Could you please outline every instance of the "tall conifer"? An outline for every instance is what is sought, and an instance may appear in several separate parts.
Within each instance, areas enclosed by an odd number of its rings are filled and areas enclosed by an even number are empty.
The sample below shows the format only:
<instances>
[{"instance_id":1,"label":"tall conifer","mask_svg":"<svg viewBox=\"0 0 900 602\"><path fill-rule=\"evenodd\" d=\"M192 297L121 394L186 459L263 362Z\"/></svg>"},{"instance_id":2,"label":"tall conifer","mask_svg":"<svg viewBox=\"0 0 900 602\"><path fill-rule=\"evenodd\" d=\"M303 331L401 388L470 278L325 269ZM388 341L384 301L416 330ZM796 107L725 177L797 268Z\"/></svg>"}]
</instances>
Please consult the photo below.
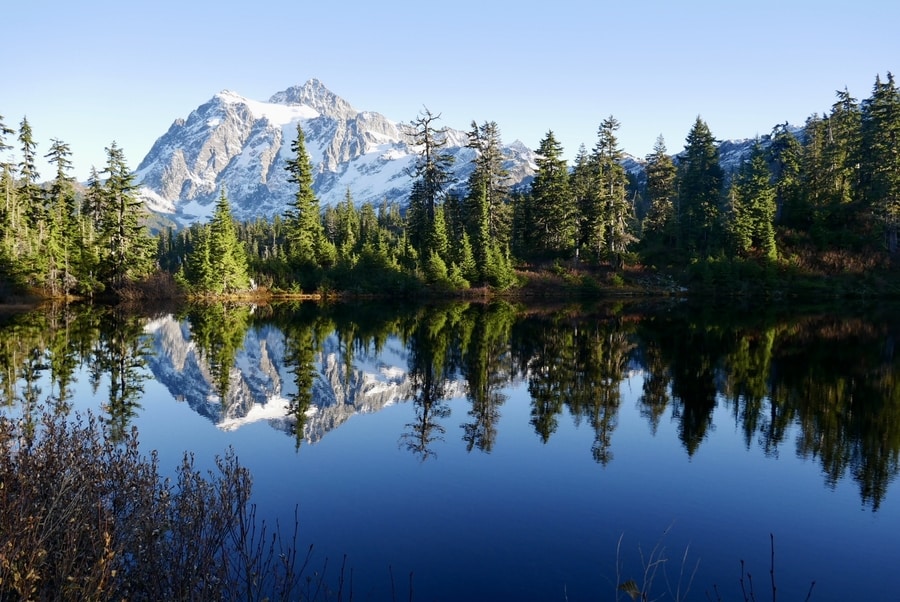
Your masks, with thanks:
<instances>
[{"instance_id":1,"label":"tall conifer","mask_svg":"<svg viewBox=\"0 0 900 602\"><path fill-rule=\"evenodd\" d=\"M679 246L691 253L703 257L714 254L722 249L723 227L721 216L721 200L723 181L723 173L719 163L716 141L706 123L698 116L686 139L686 145L679 168L680 187L678 200L679 204Z\"/></svg>"},{"instance_id":2,"label":"tall conifer","mask_svg":"<svg viewBox=\"0 0 900 602\"><path fill-rule=\"evenodd\" d=\"M320 216L319 202L313 190L313 170L310 158L305 145L305 135L299 122L296 129L297 135L290 147L295 156L287 160L286 169L289 173L289 181L297 186L292 207L287 214L286 233L289 257L298 267L307 268L320 266L324 258L328 255L325 251L326 242Z\"/></svg>"},{"instance_id":3,"label":"tall conifer","mask_svg":"<svg viewBox=\"0 0 900 602\"><path fill-rule=\"evenodd\" d=\"M243 244L239 241L235 224L231 213L230 204L223 187L210 223L209 236L210 260L212 271L212 291L219 293L229 293L237 291L246 290L250 285L246 252Z\"/></svg>"},{"instance_id":4,"label":"tall conifer","mask_svg":"<svg viewBox=\"0 0 900 602\"><path fill-rule=\"evenodd\" d=\"M566 162L562 157L563 149L552 131L548 131L540 143L537 152L537 171L531 185L527 211L528 221L524 226L530 230L525 234L525 243L531 253L545 257L564 257L571 256L574 250L576 229L576 209L569 187L568 172Z\"/></svg>"},{"instance_id":5,"label":"tall conifer","mask_svg":"<svg viewBox=\"0 0 900 602\"><path fill-rule=\"evenodd\" d=\"M106 148L107 165L103 172L106 177L101 196L99 241L104 251L101 268L103 281L114 289L120 289L131 281L135 281L149 274L152 269L152 255L155 245L146 228L146 207L136 196L134 177L127 165L123 150L114 142Z\"/></svg>"},{"instance_id":6,"label":"tall conifer","mask_svg":"<svg viewBox=\"0 0 900 602\"><path fill-rule=\"evenodd\" d=\"M666 248L674 248L676 240L675 229L677 220L675 203L677 199L676 192L676 181L677 171L672 158L668 155L664 139L661 134L657 138L653 148L653 152L646 157L647 191L650 207L642 226L642 239L649 245L656 245Z\"/></svg>"},{"instance_id":7,"label":"tall conifer","mask_svg":"<svg viewBox=\"0 0 900 602\"><path fill-rule=\"evenodd\" d=\"M884 229L886 245L891 254L896 254L900 248L900 157L900 93L894 81L893 75L889 72L884 82L877 76L871 97L864 102L862 124L863 171L862 193L866 203L879 219Z\"/></svg>"}]
</instances>

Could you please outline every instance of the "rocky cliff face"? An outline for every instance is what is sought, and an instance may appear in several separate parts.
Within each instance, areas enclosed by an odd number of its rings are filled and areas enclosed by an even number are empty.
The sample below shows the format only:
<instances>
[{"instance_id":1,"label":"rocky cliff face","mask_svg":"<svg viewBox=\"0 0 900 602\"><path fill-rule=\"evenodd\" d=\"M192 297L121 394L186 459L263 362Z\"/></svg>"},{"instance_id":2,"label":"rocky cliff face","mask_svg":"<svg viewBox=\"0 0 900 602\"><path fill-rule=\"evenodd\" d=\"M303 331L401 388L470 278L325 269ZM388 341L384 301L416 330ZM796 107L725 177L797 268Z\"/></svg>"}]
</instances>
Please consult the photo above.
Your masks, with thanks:
<instances>
[{"instance_id":1,"label":"rocky cliff face","mask_svg":"<svg viewBox=\"0 0 900 602\"><path fill-rule=\"evenodd\" d=\"M235 216L240 219L268 218L284 213L293 198L294 189L284 168L299 123L304 132L306 147L314 167L314 188L321 203L334 205L344 199L348 189L357 203L391 201L406 202L412 181L408 170L417 157L417 149L409 144L400 125L375 112L359 112L315 79L277 93L265 102L251 100L229 91L221 92L170 127L168 132L158 139L135 173L140 193L152 211L168 214L182 224L207 219L222 187L226 189ZM512 185L533 176L535 153L517 141L504 149ZM466 133L449 129L447 150L455 157L456 181L464 183L472 168L473 150L466 148Z\"/></svg>"}]
</instances>

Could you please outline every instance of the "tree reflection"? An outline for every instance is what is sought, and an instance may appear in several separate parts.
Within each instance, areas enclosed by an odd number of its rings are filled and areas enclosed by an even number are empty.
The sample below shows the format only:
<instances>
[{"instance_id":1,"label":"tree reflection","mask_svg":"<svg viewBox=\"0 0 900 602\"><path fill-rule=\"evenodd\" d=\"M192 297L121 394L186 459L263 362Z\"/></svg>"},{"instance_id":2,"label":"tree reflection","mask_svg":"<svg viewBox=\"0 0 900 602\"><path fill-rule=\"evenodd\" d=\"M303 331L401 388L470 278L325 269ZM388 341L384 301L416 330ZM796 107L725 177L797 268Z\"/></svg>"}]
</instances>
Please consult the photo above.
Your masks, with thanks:
<instances>
[{"instance_id":1,"label":"tree reflection","mask_svg":"<svg viewBox=\"0 0 900 602\"><path fill-rule=\"evenodd\" d=\"M288 405L287 414L291 421L290 433L295 437L295 449L299 450L305 436L309 411L313 406L313 389L317 373L316 364L316 353L321 341L330 324L326 326L310 305L298 305L287 319L283 321L281 327L285 337L285 363L294 378L294 393L288 396Z\"/></svg>"},{"instance_id":2,"label":"tree reflection","mask_svg":"<svg viewBox=\"0 0 900 602\"><path fill-rule=\"evenodd\" d=\"M828 485L834 486L848 473L858 485L862 501L877 510L884 498L889 483L895 479L900 469L900 359L895 356L893 342L896 336L894 326L875 326L869 321L824 317L812 320L792 330L779 351L780 378L776 391L783 404L796 413L800 428L796 449L801 457L816 458L821 464Z\"/></svg>"},{"instance_id":3,"label":"tree reflection","mask_svg":"<svg viewBox=\"0 0 900 602\"><path fill-rule=\"evenodd\" d=\"M115 308L107 316L93 355L92 363L97 373L108 376L109 382L108 402L100 407L107 413L105 421L109 429L109 436L115 440L121 439L140 406L140 402L144 390L143 383L149 376L145 369L148 349L143 334L143 321L140 317Z\"/></svg>"},{"instance_id":4,"label":"tree reflection","mask_svg":"<svg viewBox=\"0 0 900 602\"><path fill-rule=\"evenodd\" d=\"M462 306L426 308L418 313L410 327L406 340L409 356L408 365L414 411L414 421L405 425L408 430L401 435L400 444L423 461L436 455L433 444L442 440L446 430L440 421L450 417L450 409L446 402L448 394L448 378L454 373L451 351L455 331L464 310Z\"/></svg>"},{"instance_id":5,"label":"tree reflection","mask_svg":"<svg viewBox=\"0 0 900 602\"><path fill-rule=\"evenodd\" d=\"M250 308L245 305L219 304L207 304L191 308L188 313L191 331L191 339L197 346L210 369L214 388L222 400L223 408L226 407L231 385L231 375L237 352L243 345L249 326Z\"/></svg>"},{"instance_id":6,"label":"tree reflection","mask_svg":"<svg viewBox=\"0 0 900 602\"><path fill-rule=\"evenodd\" d=\"M510 380L509 342L512 325L515 319L515 312L509 304L500 302L486 307L474 307L466 316L471 326L466 341L462 371L466 381L466 393L471 405L468 415L471 420L462 425L467 451L475 449L490 453L496 441L500 407L507 398L500 391Z\"/></svg>"},{"instance_id":7,"label":"tree reflection","mask_svg":"<svg viewBox=\"0 0 900 602\"><path fill-rule=\"evenodd\" d=\"M586 436L592 459L604 466L615 460L615 435L627 390L623 385L633 369L641 371L642 385L636 396L638 411L656 437L667 415L687 456L694 456L715 430L714 416L729 416L747 449L757 447L769 456L777 456L786 446L820 467L828 487L852 478L864 505L878 510L900 469L900 361L894 349L900 326L891 312L883 315L735 314L675 306L653 311L587 310L580 308L533 308L523 311L505 302L406 308L373 304L322 306L307 303L273 310L262 317L241 306L212 306L187 310L194 342L207 362L215 387L224 400L238 395L229 379L251 323L277 326L284 335L284 356L266 356L272 371L282 364L293 376L293 390L287 390L287 417L273 421L295 436L297 446L340 424L367 403L366 365L380 356L390 340L391 353L406 354L406 371L390 365L391 378L376 381L386 404L399 392L410 402L412 418L404 425L399 444L422 460L433 458L450 425L450 397L466 395L467 413L457 422L465 449L490 453L498 447L499 420L507 386L521 379L530 396L528 423L541 442L547 443L558 432L562 413L568 412L578 428L572 437ZM46 401L63 413L69 410L79 373L105 402L101 405L112 438L123 435L140 407L147 372L146 318L121 308L60 306L0 318L0 394L4 407L27 417ZM202 366L200 375L185 374L184 379L210 377ZM177 386L192 388L183 378Z\"/></svg>"},{"instance_id":8,"label":"tree reflection","mask_svg":"<svg viewBox=\"0 0 900 602\"><path fill-rule=\"evenodd\" d=\"M566 407L578 425L586 420L594 432L591 455L599 463L605 465L613 459L612 435L617 425L621 393L620 386L626 375L631 354L637 344L632 339L633 327L614 313L586 317L563 310L549 315L527 319L513 330L520 338L511 345L527 373L529 392L532 400L531 423L542 442L547 443L558 427L559 416Z\"/></svg>"},{"instance_id":9,"label":"tree reflection","mask_svg":"<svg viewBox=\"0 0 900 602\"><path fill-rule=\"evenodd\" d=\"M595 439L591 449L594 460L604 466L612 460L612 434L618 424L618 411L621 400L621 384L625 377L631 352L636 346L632 340L630 334L618 320L611 320L597 325L593 330L586 331L581 339L580 356L583 360L578 374L583 375L581 383L576 383L576 391L583 392L589 403L581 404L581 412L587 416L594 431Z\"/></svg>"},{"instance_id":10,"label":"tree reflection","mask_svg":"<svg viewBox=\"0 0 900 602\"><path fill-rule=\"evenodd\" d=\"M641 415L647 420L652 434L656 435L661 419L671 401L670 393L671 379L668 363L663 359L662 352L658 341L651 337L644 340L643 353L644 372L642 386L642 394L638 401Z\"/></svg>"}]
</instances>

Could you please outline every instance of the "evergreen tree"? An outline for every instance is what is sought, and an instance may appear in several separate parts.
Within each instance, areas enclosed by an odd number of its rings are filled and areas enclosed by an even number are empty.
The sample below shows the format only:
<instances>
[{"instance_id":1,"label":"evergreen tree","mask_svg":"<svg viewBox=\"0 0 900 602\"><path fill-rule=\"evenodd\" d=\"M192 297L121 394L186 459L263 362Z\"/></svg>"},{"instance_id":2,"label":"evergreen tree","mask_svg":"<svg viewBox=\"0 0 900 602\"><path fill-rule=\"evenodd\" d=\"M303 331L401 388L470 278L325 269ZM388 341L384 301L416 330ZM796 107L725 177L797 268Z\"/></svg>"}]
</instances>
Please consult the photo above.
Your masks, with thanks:
<instances>
[{"instance_id":1,"label":"evergreen tree","mask_svg":"<svg viewBox=\"0 0 900 602\"><path fill-rule=\"evenodd\" d=\"M436 129L435 123L441 116L432 114L426 107L423 112L412 122L406 126L405 131L410 138L413 145L419 147L419 155L409 174L415 179L409 202L408 217L411 241L416 245L420 255L427 257L426 249L423 245L427 244L427 234L435 218L437 206L443 202L446 190L452 179L450 170L454 157L445 151L447 128Z\"/></svg>"},{"instance_id":2,"label":"evergreen tree","mask_svg":"<svg viewBox=\"0 0 900 602\"><path fill-rule=\"evenodd\" d=\"M826 136L823 149L825 164L826 184L828 188L827 201L831 210L839 215L842 207L851 203L854 199L854 192L858 186L858 168L860 157L860 142L862 113L858 102L846 89L836 92L837 100L833 105L831 113L826 123ZM843 222L842 217L837 218Z\"/></svg>"},{"instance_id":3,"label":"evergreen tree","mask_svg":"<svg viewBox=\"0 0 900 602\"><path fill-rule=\"evenodd\" d=\"M670 248L675 247L677 219L676 210L677 190L676 185L677 171L672 158L668 155L663 135L657 137L653 148L653 152L646 157L647 191L650 207L642 227L642 237L647 244L654 244L664 248Z\"/></svg>"},{"instance_id":4,"label":"evergreen tree","mask_svg":"<svg viewBox=\"0 0 900 602\"><path fill-rule=\"evenodd\" d=\"M578 225L576 245L576 255L580 257L582 249L590 249L591 231L593 221L591 217L595 208L594 187L594 182L596 178L596 167L587 151L586 147L582 144L579 148L570 175L569 187L576 210Z\"/></svg>"},{"instance_id":5,"label":"evergreen tree","mask_svg":"<svg viewBox=\"0 0 900 602\"><path fill-rule=\"evenodd\" d=\"M352 195L349 188L348 188L343 202L339 204L335 209L335 226L336 230L335 241L335 246L339 249L339 254L343 259L354 251L360 238L360 218L355 206Z\"/></svg>"},{"instance_id":6,"label":"evergreen tree","mask_svg":"<svg viewBox=\"0 0 900 602\"><path fill-rule=\"evenodd\" d=\"M69 145L57 139L52 139L50 150L45 156L51 164L56 166L56 174L49 191L48 231L46 237L45 251L48 261L47 281L51 294L67 294L75 285L75 278L72 272L72 259L77 232L77 221L75 195L73 180L69 174L72 168L71 153Z\"/></svg>"},{"instance_id":7,"label":"evergreen tree","mask_svg":"<svg viewBox=\"0 0 900 602\"><path fill-rule=\"evenodd\" d=\"M209 224L195 224L186 230L185 236L189 241L189 249L185 256L183 267L183 275L190 288L199 292L215 292L218 279L213 270L213 258L211 248L211 233Z\"/></svg>"},{"instance_id":8,"label":"evergreen tree","mask_svg":"<svg viewBox=\"0 0 900 602\"><path fill-rule=\"evenodd\" d=\"M14 176L14 168L11 162L7 161L0 155L0 189L0 194L3 194L3 201L0 205L0 210L2 210L2 219L0 223L4 230L4 249L9 248L9 241L14 228L12 224L12 209L14 200L13 195L15 187ZM11 128L5 125L2 114L0 117L0 154L1 154L13 147L6 143L7 136L15 135L15 131Z\"/></svg>"},{"instance_id":9,"label":"evergreen tree","mask_svg":"<svg viewBox=\"0 0 900 602\"><path fill-rule=\"evenodd\" d=\"M537 169L527 201L525 228L528 228L524 240L528 253L544 257L560 257L571 256L574 250L576 229L576 215L574 201L569 188L568 173L566 162L562 157L563 150L561 145L555 138L554 133L550 130L541 141L538 148Z\"/></svg>"},{"instance_id":10,"label":"evergreen tree","mask_svg":"<svg viewBox=\"0 0 900 602\"><path fill-rule=\"evenodd\" d=\"M900 233L900 96L892 74L888 72L885 83L877 76L871 97L863 103L862 132L863 159L862 164L862 192L866 206L870 207L883 225L887 249L893 256L900 248L898 237Z\"/></svg>"},{"instance_id":11,"label":"evergreen tree","mask_svg":"<svg viewBox=\"0 0 900 602\"><path fill-rule=\"evenodd\" d=\"M787 123L776 126L773 130L770 144L768 148L768 161L772 168L773 181L775 189L776 210L775 215L776 223L782 223L790 227L808 226L808 209L805 205L803 198L802 181L802 160L803 148L796 136L790 131Z\"/></svg>"},{"instance_id":12,"label":"evergreen tree","mask_svg":"<svg viewBox=\"0 0 900 602\"><path fill-rule=\"evenodd\" d=\"M212 269L213 281L212 292L227 293L236 291L245 290L250 287L246 252L244 247L237 237L237 230L232 216L228 199L224 187L216 204L215 210L210 224L209 233L210 264Z\"/></svg>"},{"instance_id":13,"label":"evergreen tree","mask_svg":"<svg viewBox=\"0 0 900 602\"><path fill-rule=\"evenodd\" d=\"M135 195L134 177L127 165L123 150L114 142L106 148L107 165L103 172L107 176L99 200L102 204L99 212L100 222L98 241L104 250L101 260L102 281L116 290L149 274L153 267L152 254L155 245L143 222L146 218L146 207Z\"/></svg>"},{"instance_id":14,"label":"evergreen tree","mask_svg":"<svg viewBox=\"0 0 900 602\"><path fill-rule=\"evenodd\" d=\"M679 246L691 253L703 257L716 254L722 249L723 227L721 217L721 199L723 180L723 173L719 163L716 142L705 122L699 116L688 135L682 161L679 166L679 177L680 187L678 199L679 212L678 223Z\"/></svg>"},{"instance_id":15,"label":"evergreen tree","mask_svg":"<svg viewBox=\"0 0 900 602\"><path fill-rule=\"evenodd\" d=\"M744 165L732 185L732 217L730 225L738 252L746 256L760 256L770 260L777 259L774 225L776 193L771 181L771 174L761 146L758 142L752 149L750 158Z\"/></svg>"},{"instance_id":16,"label":"evergreen tree","mask_svg":"<svg viewBox=\"0 0 900 602\"><path fill-rule=\"evenodd\" d=\"M821 117L814 115L808 119L805 126L802 159L802 184L804 209L809 211L812 219L810 229L816 241L822 246L845 244L862 214L855 205L860 183L861 110L856 99L846 90L836 92L838 100L833 104L829 115Z\"/></svg>"},{"instance_id":17,"label":"evergreen tree","mask_svg":"<svg viewBox=\"0 0 900 602\"><path fill-rule=\"evenodd\" d=\"M290 147L295 156L287 160L286 169L289 173L289 181L297 186L293 206L287 215L286 232L289 257L298 267L305 268L318 267L333 254L328 251L320 216L319 202L313 190L313 174L311 161L305 146L305 138L301 125L297 124L297 135Z\"/></svg>"},{"instance_id":18,"label":"evergreen tree","mask_svg":"<svg viewBox=\"0 0 900 602\"><path fill-rule=\"evenodd\" d=\"M485 122L479 127L473 120L467 146L475 150L474 169L468 181L469 194L466 201L467 228L474 245L476 256L486 253L481 249L491 241L501 246L506 246L509 242L510 217L507 200L509 172L505 169L499 125L495 122Z\"/></svg>"},{"instance_id":19,"label":"evergreen tree","mask_svg":"<svg viewBox=\"0 0 900 602\"><path fill-rule=\"evenodd\" d=\"M19 174L20 178L19 195L24 205L27 222L30 227L35 227L43 217L44 202L43 193L38 183L40 177L36 165L36 152L37 144L33 138L33 131L26 117L21 121L18 139L20 144L21 158L19 165Z\"/></svg>"},{"instance_id":20,"label":"evergreen tree","mask_svg":"<svg viewBox=\"0 0 900 602\"><path fill-rule=\"evenodd\" d=\"M15 134L15 130L7 126L4 121L4 117L0 114L0 153L1 153L13 147L6 143L6 137Z\"/></svg>"},{"instance_id":21,"label":"evergreen tree","mask_svg":"<svg viewBox=\"0 0 900 602\"><path fill-rule=\"evenodd\" d=\"M435 252L440 258L446 262L451 258L449 252L450 246L444 214L444 209L442 205L438 205L435 210L435 216L430 226L427 247L430 250Z\"/></svg>"},{"instance_id":22,"label":"evergreen tree","mask_svg":"<svg viewBox=\"0 0 900 602\"><path fill-rule=\"evenodd\" d=\"M625 171L621 164L623 156L615 134L621 125L612 115L602 122L598 132L598 141L594 149L592 157L595 179L593 189L594 204L588 214L583 217L587 223L586 230L588 234L586 245L593 250L598 258L602 255L609 257L617 268L621 266L622 258L629 244L635 240L631 226L633 212L626 198L628 181Z\"/></svg>"}]
</instances>

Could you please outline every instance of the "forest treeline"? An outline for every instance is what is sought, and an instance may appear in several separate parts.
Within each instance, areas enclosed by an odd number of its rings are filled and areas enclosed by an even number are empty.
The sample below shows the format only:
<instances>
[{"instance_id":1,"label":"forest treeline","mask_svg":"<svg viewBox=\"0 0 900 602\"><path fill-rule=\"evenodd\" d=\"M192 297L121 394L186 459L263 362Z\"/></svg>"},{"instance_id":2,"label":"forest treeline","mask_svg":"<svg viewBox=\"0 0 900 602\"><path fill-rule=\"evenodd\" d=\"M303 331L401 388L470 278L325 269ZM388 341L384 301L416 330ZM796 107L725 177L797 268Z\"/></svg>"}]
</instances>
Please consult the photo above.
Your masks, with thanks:
<instances>
[{"instance_id":1,"label":"forest treeline","mask_svg":"<svg viewBox=\"0 0 900 602\"><path fill-rule=\"evenodd\" d=\"M840 90L828 113L812 114L801 128L777 125L770 134L759 139L740 166L729 170L721 164L716 138L700 116L690 128L683 151L671 156L661 136L640 173L628 173L616 135L620 125L613 115L601 121L593 149L581 146L571 166L551 129L539 143L536 174L528 186L512 189L506 169L497 122L472 123L467 145L475 151L471 173L464 187L454 187L445 129L438 126L439 116L426 109L405 127L419 154L409 174L414 181L406 203L356 204L350 189L339 204L322 208L313 190L313 168L299 124L286 167L297 192L287 212L271 220L235 221L226 191L222 189L211 221L181 229L162 228L151 235L146 208L138 198L134 177L115 141L107 149L107 166L92 171L85 188L73 181L70 147L54 138L45 157L56 170L53 179L42 182L36 168L37 151L30 122L24 117L17 131L0 122L0 152L15 151L0 167L0 273L6 294L33 289L47 296L206 294L237 294L250 291L383 293L442 292L486 287L499 290L520 287L540 272L556 275L579 291L655 281L650 274L692 289L730 292L897 293L898 225L900 221L900 94L891 73L877 77L870 96L861 101Z\"/></svg>"}]
</instances>

